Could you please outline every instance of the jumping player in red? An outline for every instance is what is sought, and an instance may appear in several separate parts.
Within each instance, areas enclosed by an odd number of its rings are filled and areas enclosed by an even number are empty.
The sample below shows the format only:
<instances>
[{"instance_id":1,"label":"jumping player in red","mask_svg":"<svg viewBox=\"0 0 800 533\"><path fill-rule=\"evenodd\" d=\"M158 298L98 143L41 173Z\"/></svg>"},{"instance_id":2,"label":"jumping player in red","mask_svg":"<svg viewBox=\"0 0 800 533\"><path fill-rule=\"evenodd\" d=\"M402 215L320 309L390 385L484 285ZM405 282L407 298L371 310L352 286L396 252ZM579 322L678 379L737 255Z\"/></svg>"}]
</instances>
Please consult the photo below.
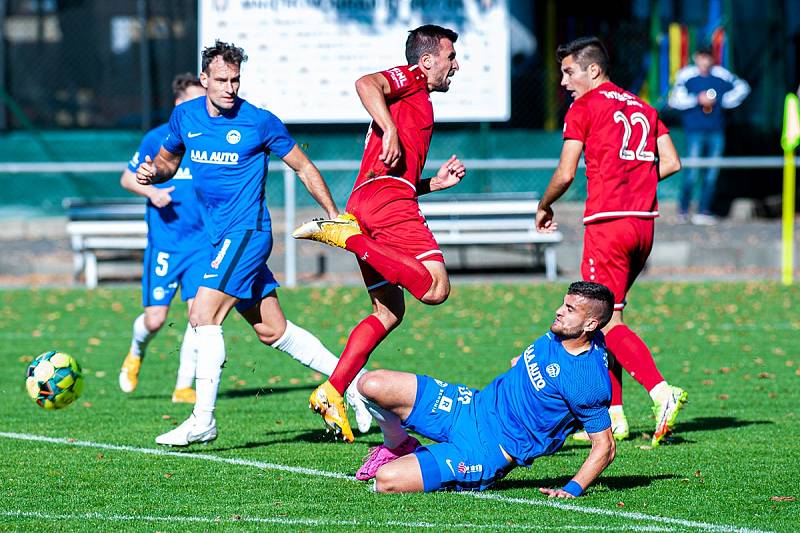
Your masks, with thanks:
<instances>
[{"instance_id":1,"label":"jumping player in red","mask_svg":"<svg viewBox=\"0 0 800 533\"><path fill-rule=\"evenodd\" d=\"M454 155L429 179L421 179L431 140L434 118L430 92L447 92L452 77L459 67L453 45L458 37L454 31L434 25L425 25L409 32L406 47L407 64L364 76L355 83L362 103L373 119L368 132L362 164L344 214L334 219L308 221L293 232L295 238L309 239L340 247L356 254L374 311L353 329L337 366L331 377L311 394L310 407L323 416L327 425L350 443L353 438L341 395L365 365L372 351L402 320L405 310L402 287L423 303L434 305L442 304L449 295L450 285L442 254L419 209L417 196L459 184L466 171L461 161Z\"/></svg>"},{"instance_id":2,"label":"jumping player in red","mask_svg":"<svg viewBox=\"0 0 800 533\"><path fill-rule=\"evenodd\" d=\"M615 439L624 439L630 432L622 408L621 366L648 391L654 403L656 425L651 444L656 447L672 429L678 413L686 401L687 393L679 387L669 385L661 375L646 344L623 323L623 313L627 293L644 266L653 245L654 219L658 216L657 183L681 169L680 160L666 128L659 118L656 110L631 93L613 84L608 77L609 57L600 39L586 36L559 47L557 51L562 73L561 85L572 94L574 101L565 118L563 146L558 166L538 206L536 225L539 232L552 232L557 228L551 206L572 184L580 157L584 152L588 193L583 220L585 229L581 274L584 280L602 283L611 289L615 298L614 315L604 330L607 347L618 363L610 366L612 397L610 412Z\"/></svg>"}]
</instances>

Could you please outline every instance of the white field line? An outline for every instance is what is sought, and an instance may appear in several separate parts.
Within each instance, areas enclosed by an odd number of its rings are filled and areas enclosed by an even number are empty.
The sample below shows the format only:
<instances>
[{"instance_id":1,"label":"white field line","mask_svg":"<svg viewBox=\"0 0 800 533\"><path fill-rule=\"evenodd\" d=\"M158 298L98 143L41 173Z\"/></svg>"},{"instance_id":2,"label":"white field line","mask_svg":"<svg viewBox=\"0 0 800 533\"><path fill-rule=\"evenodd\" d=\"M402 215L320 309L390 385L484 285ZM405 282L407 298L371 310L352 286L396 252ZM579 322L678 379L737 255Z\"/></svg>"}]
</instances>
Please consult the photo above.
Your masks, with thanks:
<instances>
[{"instance_id":1,"label":"white field line","mask_svg":"<svg viewBox=\"0 0 800 533\"><path fill-rule=\"evenodd\" d=\"M146 448L100 443L63 438L46 437L41 435L0 432L0 437L12 439L118 451L200 460L266 469L315 476L356 481L354 477L345 474L300 467L294 467L278 464L215 456L216 455L179 452L150 448ZM514 498L492 493L484 493L462 492L463 495L480 499L535 506L555 508L567 511L647 522L661 527L676 526L715 532L750 533L767 533L767 531L729 525L725 525L625 511L589 507L542 498L538 499Z\"/></svg>"},{"instance_id":2,"label":"white field line","mask_svg":"<svg viewBox=\"0 0 800 533\"><path fill-rule=\"evenodd\" d=\"M15 511L0 512L0 517L63 521L68 520L91 520L109 522L140 521L149 522L226 524L249 523L292 526L343 527L370 527L446 529L508 529L538 531L551 531L555 529L568 530L659 532L674 532L674 529L656 526L638 526L634 525L614 527L610 526L564 525L551 526L547 525L505 524L440 524L431 522L375 521L310 519L306 518L260 517L237 516L227 517L181 516L123 515L95 513L67 514L52 514L37 512Z\"/></svg>"}]
</instances>

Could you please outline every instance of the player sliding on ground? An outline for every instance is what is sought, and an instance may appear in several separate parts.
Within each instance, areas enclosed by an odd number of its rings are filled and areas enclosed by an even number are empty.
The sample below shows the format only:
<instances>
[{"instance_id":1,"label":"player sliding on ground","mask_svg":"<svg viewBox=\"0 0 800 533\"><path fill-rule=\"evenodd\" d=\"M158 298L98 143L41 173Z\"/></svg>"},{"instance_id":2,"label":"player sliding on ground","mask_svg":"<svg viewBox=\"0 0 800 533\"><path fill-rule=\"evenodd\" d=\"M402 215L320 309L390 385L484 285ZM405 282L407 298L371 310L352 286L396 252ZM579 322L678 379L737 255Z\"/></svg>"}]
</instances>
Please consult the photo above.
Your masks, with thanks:
<instances>
[{"instance_id":1,"label":"player sliding on ground","mask_svg":"<svg viewBox=\"0 0 800 533\"><path fill-rule=\"evenodd\" d=\"M442 489L481 490L488 488L517 466L529 466L537 457L554 454L560 449L568 435L582 428L587 430L592 443L588 457L573 478L562 488L540 488L541 492L551 497L568 498L579 496L614 459L615 447L608 410L611 394L602 329L612 316L614 297L608 288L600 284L582 281L571 284L548 332L512 360L512 367L480 391L464 385L449 384L427 376L383 370L368 372L358 380L358 386L384 435L384 443L373 450L355 476L363 481L375 477L378 492L428 492ZM422 447L405 429L416 431L438 443Z\"/></svg>"},{"instance_id":2,"label":"player sliding on ground","mask_svg":"<svg viewBox=\"0 0 800 533\"><path fill-rule=\"evenodd\" d=\"M672 429L688 394L682 389L668 384L661 375L646 344L624 324L623 315L627 293L644 267L653 245L654 220L659 214L656 194L658 182L677 172L682 165L667 129L658 117L656 110L631 93L613 84L608 75L609 57L599 38L580 38L557 49L562 73L561 84L575 100L565 117L563 146L558 166L538 206L536 225L539 232L553 232L557 227L551 205L572 185L582 151L585 157L588 194L583 221L585 229L581 274L584 280L602 283L610 288L614 295L614 315L604 329L608 349L613 356L610 375L612 387L611 416L615 438L622 439L628 437L629 429L622 407L621 366L647 390L653 401L656 427L652 436L652 445L657 446Z\"/></svg>"},{"instance_id":3,"label":"player sliding on ground","mask_svg":"<svg viewBox=\"0 0 800 533\"><path fill-rule=\"evenodd\" d=\"M407 65L364 76L357 81L356 88L363 105L372 118L361 166L344 215L332 219L307 222L294 231L293 237L314 240L343 248L356 254L365 284L373 304L373 312L353 328L335 371L328 380L317 388L310 397L310 407L322 415L327 425L349 442L353 442L353 435L346 417L342 394L353 381L379 343L402 321L405 310L403 287L422 303L434 305L442 304L449 296L450 286L443 256L419 209L418 196L457 185L465 174L465 166L454 156L442 165L433 178L421 179L430 144L434 119L430 92L447 92L452 77L459 68L453 44L458 40L455 32L438 26L426 25L411 31L406 44Z\"/></svg>"}]
</instances>

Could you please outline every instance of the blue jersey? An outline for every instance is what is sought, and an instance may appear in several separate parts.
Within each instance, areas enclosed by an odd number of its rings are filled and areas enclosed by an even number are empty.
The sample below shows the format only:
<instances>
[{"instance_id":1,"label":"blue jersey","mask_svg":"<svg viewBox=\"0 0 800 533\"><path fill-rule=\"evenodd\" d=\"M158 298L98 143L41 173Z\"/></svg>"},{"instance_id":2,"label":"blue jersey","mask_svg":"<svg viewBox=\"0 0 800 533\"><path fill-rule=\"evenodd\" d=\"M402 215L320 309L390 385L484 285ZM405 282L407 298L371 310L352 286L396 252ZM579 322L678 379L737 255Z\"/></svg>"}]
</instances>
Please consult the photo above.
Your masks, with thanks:
<instances>
[{"instance_id":1,"label":"blue jersey","mask_svg":"<svg viewBox=\"0 0 800 533\"><path fill-rule=\"evenodd\" d=\"M162 146L172 154L187 154L192 162L194 187L206 213L206 227L215 246L228 232L250 230L271 231L270 217L266 207L265 188L269 154L274 153L283 159L296 144L281 121L270 112L256 107L238 97L230 113L212 118L206 108L206 98L197 98L177 106L171 115L168 135Z\"/></svg>"},{"instance_id":2,"label":"blue jersey","mask_svg":"<svg viewBox=\"0 0 800 533\"><path fill-rule=\"evenodd\" d=\"M189 252L208 246L208 239L204 231L201 207L197 200L192 184L192 174L188 161L177 172L172 181L154 185L159 188L176 187L170 194L173 202L161 208L156 207L148 199L145 217L148 225L148 241L156 249L168 252ZM128 169L135 173L138 166L148 156L155 158L169 129L166 123L149 131L142 140L138 150L128 163Z\"/></svg>"},{"instance_id":3,"label":"blue jersey","mask_svg":"<svg viewBox=\"0 0 800 533\"><path fill-rule=\"evenodd\" d=\"M492 434L497 435L503 448L521 465L529 466L536 457L555 453L563 444L566 437L582 427L589 433L600 432L612 426L608 412L611 396L611 389L607 366L606 351L602 334L598 334L587 351L576 356L567 352L556 334L549 332L537 340L524 351L516 365L496 379L476 395L479 423L487 427Z\"/></svg>"}]
</instances>

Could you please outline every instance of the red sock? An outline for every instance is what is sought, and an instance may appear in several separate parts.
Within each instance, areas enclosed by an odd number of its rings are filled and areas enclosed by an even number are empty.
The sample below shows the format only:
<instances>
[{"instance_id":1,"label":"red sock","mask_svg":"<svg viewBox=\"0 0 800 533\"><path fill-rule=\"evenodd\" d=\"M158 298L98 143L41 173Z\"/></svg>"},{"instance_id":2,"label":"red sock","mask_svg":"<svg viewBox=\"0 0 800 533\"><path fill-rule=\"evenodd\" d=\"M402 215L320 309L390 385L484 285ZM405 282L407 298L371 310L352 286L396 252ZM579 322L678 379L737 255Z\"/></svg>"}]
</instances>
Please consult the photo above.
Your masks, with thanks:
<instances>
[{"instance_id":1,"label":"red sock","mask_svg":"<svg viewBox=\"0 0 800 533\"><path fill-rule=\"evenodd\" d=\"M432 276L423 263L412 256L406 255L393 248L380 243L364 235L353 235L346 240L346 249L354 253L378 272L389 282L403 287L419 300L427 293L433 282Z\"/></svg>"},{"instance_id":2,"label":"red sock","mask_svg":"<svg viewBox=\"0 0 800 533\"><path fill-rule=\"evenodd\" d=\"M609 354L608 362L609 364L609 376L611 384L611 406L623 406L622 391L622 366L615 360L611 354Z\"/></svg>"},{"instance_id":3,"label":"red sock","mask_svg":"<svg viewBox=\"0 0 800 533\"><path fill-rule=\"evenodd\" d=\"M613 354L618 363L638 382L649 392L652 388L664 379L657 368L650 351L642 339L622 323L612 328L605 337L607 347Z\"/></svg>"},{"instance_id":4,"label":"red sock","mask_svg":"<svg viewBox=\"0 0 800 533\"><path fill-rule=\"evenodd\" d=\"M369 315L354 328L349 337L344 350L335 369L329 378L331 384L342 396L358 373L365 365L370 355L375 348L386 336L388 332L380 320L374 315Z\"/></svg>"}]
</instances>

